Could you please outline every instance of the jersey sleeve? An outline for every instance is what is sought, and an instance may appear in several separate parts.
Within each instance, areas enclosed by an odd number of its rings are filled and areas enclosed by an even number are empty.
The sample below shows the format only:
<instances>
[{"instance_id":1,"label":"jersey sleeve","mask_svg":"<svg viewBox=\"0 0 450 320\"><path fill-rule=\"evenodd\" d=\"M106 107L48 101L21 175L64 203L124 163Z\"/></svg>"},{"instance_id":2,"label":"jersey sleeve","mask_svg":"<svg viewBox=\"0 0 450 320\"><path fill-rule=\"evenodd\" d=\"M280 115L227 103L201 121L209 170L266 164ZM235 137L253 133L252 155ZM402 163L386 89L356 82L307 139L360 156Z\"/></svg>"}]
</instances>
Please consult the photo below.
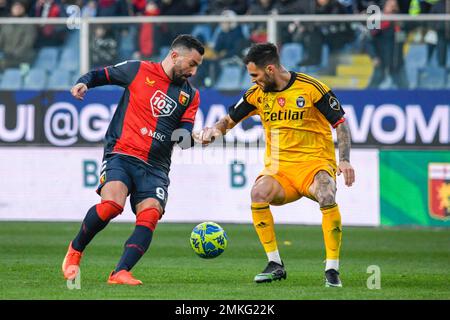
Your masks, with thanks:
<instances>
[{"instance_id":1,"label":"jersey sleeve","mask_svg":"<svg viewBox=\"0 0 450 320\"><path fill-rule=\"evenodd\" d=\"M194 128L195 117L199 107L200 101L200 97L199 92L200 91L196 90L192 102L188 106L181 119L179 128L184 130L174 136L176 143L183 149L187 149L191 147L195 144L194 140L192 136L193 126Z\"/></svg>"},{"instance_id":2,"label":"jersey sleeve","mask_svg":"<svg viewBox=\"0 0 450 320\"><path fill-rule=\"evenodd\" d=\"M109 66L104 69L107 80L109 84L118 85L124 87L126 87L131 84L139 70L141 62L139 61L134 61L125 61L117 64L113 66Z\"/></svg>"},{"instance_id":3,"label":"jersey sleeve","mask_svg":"<svg viewBox=\"0 0 450 320\"><path fill-rule=\"evenodd\" d=\"M344 116L345 113L341 106L340 102L332 91L330 90L319 99L315 104L316 108L321 112L332 126L334 129L341 123L345 121Z\"/></svg>"},{"instance_id":4,"label":"jersey sleeve","mask_svg":"<svg viewBox=\"0 0 450 320\"><path fill-rule=\"evenodd\" d=\"M181 119L181 122L188 122L193 124L195 120L195 117L199 107L200 103L200 97L199 92L200 91L196 90L192 101L184 113Z\"/></svg>"},{"instance_id":5,"label":"jersey sleeve","mask_svg":"<svg viewBox=\"0 0 450 320\"><path fill-rule=\"evenodd\" d=\"M335 95L332 91L327 85L320 81L312 77L305 74L300 73L297 74L297 78L304 83L309 86L309 90L311 99L315 107L324 115L327 120L334 128L345 120L343 116L345 113L341 106L339 101Z\"/></svg>"},{"instance_id":6,"label":"jersey sleeve","mask_svg":"<svg viewBox=\"0 0 450 320\"><path fill-rule=\"evenodd\" d=\"M236 104L229 107L229 111L228 113L231 119L236 123L237 123L250 116L256 114L257 108L255 107L254 94L256 87L251 87Z\"/></svg>"}]
</instances>

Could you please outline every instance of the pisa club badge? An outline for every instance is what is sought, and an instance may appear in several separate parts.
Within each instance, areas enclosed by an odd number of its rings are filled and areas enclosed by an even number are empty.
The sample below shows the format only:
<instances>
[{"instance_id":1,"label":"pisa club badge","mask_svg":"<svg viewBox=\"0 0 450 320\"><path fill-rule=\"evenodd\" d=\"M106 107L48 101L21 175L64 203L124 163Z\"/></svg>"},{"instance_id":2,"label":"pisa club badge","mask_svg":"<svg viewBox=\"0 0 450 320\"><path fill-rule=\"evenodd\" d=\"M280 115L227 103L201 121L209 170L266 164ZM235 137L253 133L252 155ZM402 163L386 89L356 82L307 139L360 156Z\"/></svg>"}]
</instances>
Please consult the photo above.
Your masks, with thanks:
<instances>
[{"instance_id":1,"label":"pisa club badge","mask_svg":"<svg viewBox=\"0 0 450 320\"><path fill-rule=\"evenodd\" d=\"M429 163L428 168L428 194L429 212L432 217L436 219L445 220L450 219L450 163Z\"/></svg>"}]
</instances>

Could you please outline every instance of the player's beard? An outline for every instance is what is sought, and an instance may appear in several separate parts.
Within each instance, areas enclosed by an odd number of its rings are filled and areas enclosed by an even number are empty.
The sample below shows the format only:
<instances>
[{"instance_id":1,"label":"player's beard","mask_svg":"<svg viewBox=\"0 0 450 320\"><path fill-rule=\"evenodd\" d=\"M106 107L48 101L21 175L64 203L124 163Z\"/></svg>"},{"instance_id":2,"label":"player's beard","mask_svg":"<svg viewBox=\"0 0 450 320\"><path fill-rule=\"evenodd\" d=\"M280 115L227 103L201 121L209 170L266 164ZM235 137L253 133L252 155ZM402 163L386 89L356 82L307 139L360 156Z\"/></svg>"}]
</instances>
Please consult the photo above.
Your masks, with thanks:
<instances>
[{"instance_id":1,"label":"player's beard","mask_svg":"<svg viewBox=\"0 0 450 320\"><path fill-rule=\"evenodd\" d=\"M271 92L276 91L276 84L274 80L267 74L265 74L264 79L264 80L262 83L261 87L264 93L265 92Z\"/></svg>"},{"instance_id":2,"label":"player's beard","mask_svg":"<svg viewBox=\"0 0 450 320\"><path fill-rule=\"evenodd\" d=\"M182 71L178 71L174 68L172 72L172 82L177 85L181 85L192 75L188 74L184 74Z\"/></svg>"}]
</instances>

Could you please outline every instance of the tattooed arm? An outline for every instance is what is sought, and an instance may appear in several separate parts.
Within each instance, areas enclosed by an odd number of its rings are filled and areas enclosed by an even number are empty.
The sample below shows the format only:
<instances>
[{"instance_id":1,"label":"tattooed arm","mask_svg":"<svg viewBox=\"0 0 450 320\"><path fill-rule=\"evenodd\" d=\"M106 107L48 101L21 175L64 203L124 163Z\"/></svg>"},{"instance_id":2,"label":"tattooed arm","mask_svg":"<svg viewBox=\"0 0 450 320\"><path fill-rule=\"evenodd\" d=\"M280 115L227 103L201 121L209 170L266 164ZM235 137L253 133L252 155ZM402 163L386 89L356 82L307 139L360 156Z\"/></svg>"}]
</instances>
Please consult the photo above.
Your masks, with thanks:
<instances>
[{"instance_id":1,"label":"tattooed arm","mask_svg":"<svg viewBox=\"0 0 450 320\"><path fill-rule=\"evenodd\" d=\"M256 113L256 107L250 104L242 97L238 102L238 103L230 107L227 115L222 118L211 128L206 127L198 133L194 133L193 137L196 142L204 145L208 145L209 143L214 142L215 138L225 135L228 131L232 129L236 124L250 116Z\"/></svg>"},{"instance_id":2,"label":"tattooed arm","mask_svg":"<svg viewBox=\"0 0 450 320\"><path fill-rule=\"evenodd\" d=\"M227 131L232 129L236 124L231 118L228 114L221 119L214 125L213 129L216 130L220 131L221 135L225 135L227 132Z\"/></svg>"},{"instance_id":3,"label":"tattooed arm","mask_svg":"<svg viewBox=\"0 0 450 320\"><path fill-rule=\"evenodd\" d=\"M354 170L350 163L350 158L351 138L350 131L347 123L344 121L337 126L336 130L338 143L339 155L339 163L337 173L339 175L343 173L346 186L351 186L355 180L355 175Z\"/></svg>"},{"instance_id":4,"label":"tattooed arm","mask_svg":"<svg viewBox=\"0 0 450 320\"><path fill-rule=\"evenodd\" d=\"M351 138L350 131L347 123L345 121L338 125L336 129L338 144L339 154L339 158L340 162L345 161L350 162L350 156Z\"/></svg>"}]
</instances>

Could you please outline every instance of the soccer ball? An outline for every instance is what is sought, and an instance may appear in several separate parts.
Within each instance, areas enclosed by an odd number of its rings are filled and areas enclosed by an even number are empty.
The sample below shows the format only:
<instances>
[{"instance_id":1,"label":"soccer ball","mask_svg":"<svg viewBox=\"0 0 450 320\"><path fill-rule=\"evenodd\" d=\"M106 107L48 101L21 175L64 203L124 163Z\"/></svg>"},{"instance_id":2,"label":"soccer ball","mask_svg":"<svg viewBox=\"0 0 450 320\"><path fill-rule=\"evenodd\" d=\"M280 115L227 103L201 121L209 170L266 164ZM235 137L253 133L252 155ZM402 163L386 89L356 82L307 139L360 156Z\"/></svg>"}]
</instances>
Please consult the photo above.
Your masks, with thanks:
<instances>
[{"instance_id":1,"label":"soccer ball","mask_svg":"<svg viewBox=\"0 0 450 320\"><path fill-rule=\"evenodd\" d=\"M203 258L208 259L214 258L222 254L227 246L228 239L226 233L222 227L216 223L212 222L204 222L199 224L192 230L190 240L191 245L195 253L199 256Z\"/></svg>"}]
</instances>

